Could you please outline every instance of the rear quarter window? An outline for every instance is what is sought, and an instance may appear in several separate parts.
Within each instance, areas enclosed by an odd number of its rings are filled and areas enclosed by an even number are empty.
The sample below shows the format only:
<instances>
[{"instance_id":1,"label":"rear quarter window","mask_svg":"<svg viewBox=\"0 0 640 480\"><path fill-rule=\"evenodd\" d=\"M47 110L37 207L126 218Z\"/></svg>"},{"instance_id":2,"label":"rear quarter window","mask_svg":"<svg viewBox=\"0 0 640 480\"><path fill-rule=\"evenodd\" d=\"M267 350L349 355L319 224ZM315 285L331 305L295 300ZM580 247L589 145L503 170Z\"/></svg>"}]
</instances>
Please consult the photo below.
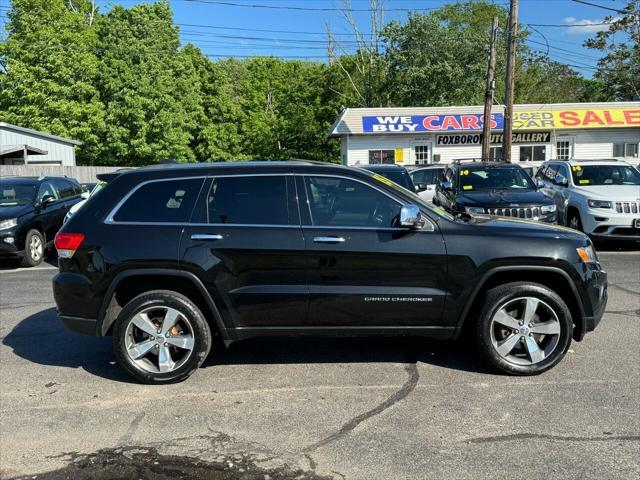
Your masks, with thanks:
<instances>
[{"instance_id":1,"label":"rear quarter window","mask_svg":"<svg viewBox=\"0 0 640 480\"><path fill-rule=\"evenodd\" d=\"M188 223L204 179L202 177L193 179L182 179L155 181L144 184L133 192L120 207L113 216L113 221L120 222L161 223L167 222L172 223Z\"/></svg>"}]
</instances>

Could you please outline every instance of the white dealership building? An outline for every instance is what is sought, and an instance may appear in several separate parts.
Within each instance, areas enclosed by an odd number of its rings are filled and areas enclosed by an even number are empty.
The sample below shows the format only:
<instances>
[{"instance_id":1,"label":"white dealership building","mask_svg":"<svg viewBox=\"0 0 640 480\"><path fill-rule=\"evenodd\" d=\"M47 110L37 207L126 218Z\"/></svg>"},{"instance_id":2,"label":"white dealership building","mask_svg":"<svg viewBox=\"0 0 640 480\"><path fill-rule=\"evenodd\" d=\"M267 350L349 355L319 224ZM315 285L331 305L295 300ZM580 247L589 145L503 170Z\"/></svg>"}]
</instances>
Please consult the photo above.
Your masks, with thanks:
<instances>
[{"instance_id":1,"label":"white dealership building","mask_svg":"<svg viewBox=\"0 0 640 480\"><path fill-rule=\"evenodd\" d=\"M343 111L330 130L330 135L341 139L341 158L344 165L361 165L379 163L406 165L445 163L457 159L481 157L481 136L484 116L482 106L452 106L448 107L375 108L348 108ZM604 103L531 104L514 106L512 162L540 161L554 159L621 158L637 165L640 140L640 102L612 102ZM494 106L491 117L491 154L493 158L501 158L501 148L504 106Z\"/></svg>"}]
</instances>

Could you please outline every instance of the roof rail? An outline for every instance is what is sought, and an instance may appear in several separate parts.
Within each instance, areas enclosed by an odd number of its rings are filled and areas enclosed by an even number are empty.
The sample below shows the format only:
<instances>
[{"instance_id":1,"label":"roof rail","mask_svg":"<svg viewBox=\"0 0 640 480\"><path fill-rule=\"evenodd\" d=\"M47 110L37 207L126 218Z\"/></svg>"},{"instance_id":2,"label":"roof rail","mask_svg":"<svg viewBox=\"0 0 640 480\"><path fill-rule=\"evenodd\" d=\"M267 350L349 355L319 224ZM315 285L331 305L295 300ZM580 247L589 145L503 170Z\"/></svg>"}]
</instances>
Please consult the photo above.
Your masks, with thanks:
<instances>
[{"instance_id":1,"label":"roof rail","mask_svg":"<svg viewBox=\"0 0 640 480\"><path fill-rule=\"evenodd\" d=\"M570 162L568 161L585 162L617 162L624 161L616 158L605 158L597 159L593 158L589 159L579 159L572 158L568 159L551 159L548 161L565 161Z\"/></svg>"},{"instance_id":2,"label":"roof rail","mask_svg":"<svg viewBox=\"0 0 640 480\"><path fill-rule=\"evenodd\" d=\"M500 160L498 159L493 159L471 158L464 158L462 159L455 159L451 162L454 164L469 163L493 162L500 162Z\"/></svg>"}]
</instances>

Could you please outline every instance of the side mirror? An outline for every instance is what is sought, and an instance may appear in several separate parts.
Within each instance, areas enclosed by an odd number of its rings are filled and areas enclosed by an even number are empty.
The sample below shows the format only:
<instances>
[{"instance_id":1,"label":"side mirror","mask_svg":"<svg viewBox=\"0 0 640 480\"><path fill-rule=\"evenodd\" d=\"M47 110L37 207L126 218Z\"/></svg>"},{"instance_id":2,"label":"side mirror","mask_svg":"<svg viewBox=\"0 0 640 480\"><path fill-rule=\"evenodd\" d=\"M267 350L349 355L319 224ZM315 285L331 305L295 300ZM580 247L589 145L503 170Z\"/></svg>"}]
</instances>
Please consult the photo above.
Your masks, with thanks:
<instances>
[{"instance_id":1,"label":"side mirror","mask_svg":"<svg viewBox=\"0 0 640 480\"><path fill-rule=\"evenodd\" d=\"M417 192L421 192L427 190L428 188L427 184L423 183L419 183L415 185L415 191Z\"/></svg>"},{"instance_id":2,"label":"side mirror","mask_svg":"<svg viewBox=\"0 0 640 480\"><path fill-rule=\"evenodd\" d=\"M536 186L539 188L544 188L545 186L545 182L540 178L539 177L536 181Z\"/></svg>"},{"instance_id":3,"label":"side mirror","mask_svg":"<svg viewBox=\"0 0 640 480\"><path fill-rule=\"evenodd\" d=\"M560 186L566 187L568 184L568 179L562 175L561 174L557 174L555 178L555 183Z\"/></svg>"},{"instance_id":4,"label":"side mirror","mask_svg":"<svg viewBox=\"0 0 640 480\"><path fill-rule=\"evenodd\" d=\"M51 195L44 195L41 200L40 202L40 206L44 207L55 200L55 197Z\"/></svg>"},{"instance_id":5,"label":"side mirror","mask_svg":"<svg viewBox=\"0 0 640 480\"><path fill-rule=\"evenodd\" d=\"M412 204L402 205L400 212L399 218L399 222L401 227L413 228L420 228L424 225L424 221L421 213L419 208L415 205Z\"/></svg>"},{"instance_id":6,"label":"side mirror","mask_svg":"<svg viewBox=\"0 0 640 480\"><path fill-rule=\"evenodd\" d=\"M450 181L445 181L441 182L442 189L445 190L449 191L453 189L452 184Z\"/></svg>"}]
</instances>

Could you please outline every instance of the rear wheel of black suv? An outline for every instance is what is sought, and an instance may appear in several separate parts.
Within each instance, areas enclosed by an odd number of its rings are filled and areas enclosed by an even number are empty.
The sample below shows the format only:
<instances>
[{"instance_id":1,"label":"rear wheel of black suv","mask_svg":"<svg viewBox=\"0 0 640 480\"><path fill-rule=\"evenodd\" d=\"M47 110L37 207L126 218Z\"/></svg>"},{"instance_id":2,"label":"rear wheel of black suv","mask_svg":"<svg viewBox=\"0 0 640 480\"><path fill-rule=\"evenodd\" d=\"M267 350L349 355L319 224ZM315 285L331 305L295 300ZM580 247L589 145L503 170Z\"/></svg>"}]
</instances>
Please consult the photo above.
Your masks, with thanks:
<instances>
[{"instance_id":1,"label":"rear wheel of black suv","mask_svg":"<svg viewBox=\"0 0 640 480\"><path fill-rule=\"evenodd\" d=\"M535 375L550 369L562 360L571 342L573 324L570 311L564 301L553 291L543 285L526 282L515 282L496 287L487 292L486 300L477 325L476 340L479 351L491 365L502 371L515 375Z\"/></svg>"},{"instance_id":2,"label":"rear wheel of black suv","mask_svg":"<svg viewBox=\"0 0 640 480\"><path fill-rule=\"evenodd\" d=\"M120 313L115 323L113 333L113 348L118 363L133 377L141 382L151 384L163 384L180 382L196 371L206 358L211 347L211 334L209 326L202 313L194 303L186 297L175 292L159 290L141 294L130 301Z\"/></svg>"}]
</instances>

